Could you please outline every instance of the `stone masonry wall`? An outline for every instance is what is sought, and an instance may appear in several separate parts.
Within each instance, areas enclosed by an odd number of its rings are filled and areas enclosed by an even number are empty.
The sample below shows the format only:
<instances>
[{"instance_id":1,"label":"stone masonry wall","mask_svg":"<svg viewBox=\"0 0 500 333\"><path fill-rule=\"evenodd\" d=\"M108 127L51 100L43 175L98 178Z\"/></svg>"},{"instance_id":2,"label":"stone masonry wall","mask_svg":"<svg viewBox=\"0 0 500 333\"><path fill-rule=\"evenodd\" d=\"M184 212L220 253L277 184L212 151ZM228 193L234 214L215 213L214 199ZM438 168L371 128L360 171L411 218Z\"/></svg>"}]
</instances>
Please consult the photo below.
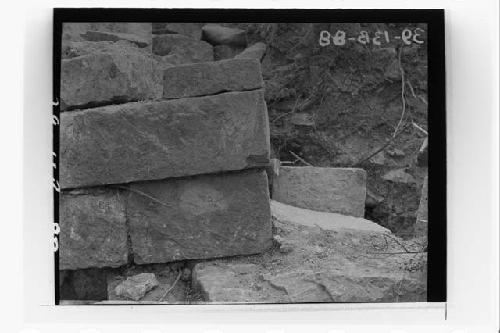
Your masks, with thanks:
<instances>
[{"instance_id":1,"label":"stone masonry wall","mask_svg":"<svg viewBox=\"0 0 500 333\"><path fill-rule=\"evenodd\" d=\"M191 31L175 32L175 25L153 33L152 24L101 23L83 24L64 24L61 83L60 178L62 192L60 198L60 270L73 270L123 266L131 263L138 264L163 263L188 259L202 259L259 253L272 246L272 235L268 183L264 168L269 162L269 126L259 59L236 59L213 61L213 47Z\"/></svg>"}]
</instances>

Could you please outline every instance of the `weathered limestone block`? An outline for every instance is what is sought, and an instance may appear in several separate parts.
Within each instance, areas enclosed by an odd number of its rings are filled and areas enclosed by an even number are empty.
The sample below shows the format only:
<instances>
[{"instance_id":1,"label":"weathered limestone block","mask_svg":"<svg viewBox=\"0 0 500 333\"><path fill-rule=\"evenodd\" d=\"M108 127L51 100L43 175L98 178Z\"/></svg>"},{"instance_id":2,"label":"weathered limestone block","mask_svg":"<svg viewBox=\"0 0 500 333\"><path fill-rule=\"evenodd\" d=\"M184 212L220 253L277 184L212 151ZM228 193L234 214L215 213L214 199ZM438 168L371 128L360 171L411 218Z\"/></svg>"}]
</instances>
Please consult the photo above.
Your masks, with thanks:
<instances>
[{"instance_id":1,"label":"weathered limestone block","mask_svg":"<svg viewBox=\"0 0 500 333\"><path fill-rule=\"evenodd\" d=\"M172 64L175 65L190 63L207 62L214 60L213 53L213 47L209 44L203 41L193 39L183 35L177 34L166 34L162 35L155 35L153 39L153 53L162 57L163 60Z\"/></svg>"},{"instance_id":2,"label":"weathered limestone block","mask_svg":"<svg viewBox=\"0 0 500 333\"><path fill-rule=\"evenodd\" d=\"M269 161L269 130L267 111L262 90L245 92L233 92L205 97L141 103L133 103L62 113L60 129L60 187L65 188L73 188L103 184L115 184L146 180L150 180L243 169L267 165Z\"/></svg>"},{"instance_id":3,"label":"weathered limestone block","mask_svg":"<svg viewBox=\"0 0 500 333\"><path fill-rule=\"evenodd\" d=\"M181 65L164 70L164 81L163 98L177 98L210 95L230 91L242 91L258 89L264 86L259 60L251 59L230 59L220 61Z\"/></svg>"},{"instance_id":4,"label":"weathered limestone block","mask_svg":"<svg viewBox=\"0 0 500 333\"><path fill-rule=\"evenodd\" d=\"M273 199L297 207L326 212L333 212L360 217L364 217L364 212L366 193L366 173L363 169L349 168L331 168L309 167L281 167L279 173L273 183Z\"/></svg>"},{"instance_id":5,"label":"weathered limestone block","mask_svg":"<svg viewBox=\"0 0 500 333\"><path fill-rule=\"evenodd\" d=\"M241 29L225 27L213 24L208 24L202 27L202 39L208 42L213 45L230 45L234 46L247 47L247 40L246 31Z\"/></svg>"},{"instance_id":6,"label":"weathered limestone block","mask_svg":"<svg viewBox=\"0 0 500 333\"><path fill-rule=\"evenodd\" d=\"M155 60L141 52L130 52L130 48L116 48L103 52L99 52L61 60L61 111L79 109L102 105L157 98L161 97L162 87L162 75Z\"/></svg>"},{"instance_id":7,"label":"weathered limestone block","mask_svg":"<svg viewBox=\"0 0 500 333\"><path fill-rule=\"evenodd\" d=\"M261 61L265 54L267 47L265 43L261 42L258 42L247 48L242 52L234 57L237 59L256 59L260 61Z\"/></svg>"},{"instance_id":8,"label":"weathered limestone block","mask_svg":"<svg viewBox=\"0 0 500 333\"><path fill-rule=\"evenodd\" d=\"M178 34L190 37L196 40L201 40L202 31L201 29L203 25L202 23L153 23L152 30L152 34Z\"/></svg>"},{"instance_id":9,"label":"weathered limestone block","mask_svg":"<svg viewBox=\"0 0 500 333\"><path fill-rule=\"evenodd\" d=\"M200 176L180 179L171 179L131 184L130 194L127 198L127 209L135 264L160 263L189 259L200 259L260 253L272 245L272 236L268 185L264 170L248 170L236 173Z\"/></svg>"},{"instance_id":10,"label":"weathered limestone block","mask_svg":"<svg viewBox=\"0 0 500 333\"><path fill-rule=\"evenodd\" d=\"M61 193L59 206L60 214L59 222L61 231L59 237L59 266L60 270L105 267L116 267L126 264L128 255L125 204L122 194L116 190L93 189L91 190L80 190Z\"/></svg>"}]
</instances>

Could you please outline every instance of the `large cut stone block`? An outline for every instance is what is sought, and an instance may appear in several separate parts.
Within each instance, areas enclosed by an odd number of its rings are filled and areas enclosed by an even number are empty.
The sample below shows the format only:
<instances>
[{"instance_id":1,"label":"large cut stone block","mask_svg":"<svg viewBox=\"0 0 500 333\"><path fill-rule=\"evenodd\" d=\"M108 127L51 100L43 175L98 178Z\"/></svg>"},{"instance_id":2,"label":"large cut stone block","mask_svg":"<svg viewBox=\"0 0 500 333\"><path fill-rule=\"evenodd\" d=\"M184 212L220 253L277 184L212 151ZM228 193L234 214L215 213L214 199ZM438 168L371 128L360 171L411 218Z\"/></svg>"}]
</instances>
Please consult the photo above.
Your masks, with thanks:
<instances>
[{"instance_id":1,"label":"large cut stone block","mask_svg":"<svg viewBox=\"0 0 500 333\"><path fill-rule=\"evenodd\" d=\"M157 98L161 97L162 87L162 75L156 61L139 50L133 52L131 47L111 48L106 52L100 52L62 60L61 65L61 111L93 107L103 105Z\"/></svg>"},{"instance_id":2,"label":"large cut stone block","mask_svg":"<svg viewBox=\"0 0 500 333\"><path fill-rule=\"evenodd\" d=\"M364 217L364 210L366 194L366 173L363 169L349 168L331 168L309 167L280 167L279 174L274 180L273 185L273 199L294 206L319 211L340 213L346 215L350 215L360 217Z\"/></svg>"},{"instance_id":3,"label":"large cut stone block","mask_svg":"<svg viewBox=\"0 0 500 333\"><path fill-rule=\"evenodd\" d=\"M234 92L205 97L142 103L133 103L62 113L60 132L60 184L62 188L72 188L103 184L125 183L135 181L159 179L242 169L267 165L269 160L269 132L267 111L262 90L247 92Z\"/></svg>"},{"instance_id":4,"label":"large cut stone block","mask_svg":"<svg viewBox=\"0 0 500 333\"><path fill-rule=\"evenodd\" d=\"M60 270L104 267L116 267L126 264L128 255L127 244L127 234L124 198L118 190L91 189L93 190L81 190L61 193L59 207L60 211L59 260L59 266Z\"/></svg>"},{"instance_id":5,"label":"large cut stone block","mask_svg":"<svg viewBox=\"0 0 500 333\"><path fill-rule=\"evenodd\" d=\"M269 196L267 179L264 170L248 170L243 172L214 175L205 175L181 179L172 179L131 184L127 202L127 208L134 259L136 264L159 263L188 259L205 259L218 257L253 254L262 252L272 245L272 237Z\"/></svg>"},{"instance_id":6,"label":"large cut stone block","mask_svg":"<svg viewBox=\"0 0 500 333\"><path fill-rule=\"evenodd\" d=\"M163 98L177 98L210 95L230 91L241 91L258 89L263 87L263 80L259 61L254 59L229 59L218 61L183 65L167 68L164 72Z\"/></svg>"}]
</instances>

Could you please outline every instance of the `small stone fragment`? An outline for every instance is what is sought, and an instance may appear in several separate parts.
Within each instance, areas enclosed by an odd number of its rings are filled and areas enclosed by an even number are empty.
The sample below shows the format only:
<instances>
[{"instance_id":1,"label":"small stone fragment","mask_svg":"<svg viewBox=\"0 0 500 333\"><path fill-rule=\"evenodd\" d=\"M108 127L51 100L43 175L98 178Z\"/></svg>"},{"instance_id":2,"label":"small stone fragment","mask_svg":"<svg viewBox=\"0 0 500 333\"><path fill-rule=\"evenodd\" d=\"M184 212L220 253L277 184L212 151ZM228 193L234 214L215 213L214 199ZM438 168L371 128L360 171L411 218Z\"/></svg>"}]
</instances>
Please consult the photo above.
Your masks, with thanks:
<instances>
[{"instance_id":1,"label":"small stone fragment","mask_svg":"<svg viewBox=\"0 0 500 333\"><path fill-rule=\"evenodd\" d=\"M123 297L135 301L137 301L144 297L146 293L159 285L159 283L154 273L141 273L136 275L129 277L115 288L115 292L117 296Z\"/></svg>"}]
</instances>

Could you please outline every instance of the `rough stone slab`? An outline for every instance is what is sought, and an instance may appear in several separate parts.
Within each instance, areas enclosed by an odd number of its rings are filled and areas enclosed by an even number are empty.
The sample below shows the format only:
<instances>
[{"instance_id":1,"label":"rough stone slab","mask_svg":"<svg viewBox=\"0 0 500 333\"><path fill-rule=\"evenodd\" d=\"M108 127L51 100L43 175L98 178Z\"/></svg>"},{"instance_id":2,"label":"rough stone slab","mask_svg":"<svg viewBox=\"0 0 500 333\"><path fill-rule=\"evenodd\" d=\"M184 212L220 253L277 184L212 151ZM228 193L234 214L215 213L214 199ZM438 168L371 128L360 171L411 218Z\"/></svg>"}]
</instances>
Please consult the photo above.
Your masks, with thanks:
<instances>
[{"instance_id":1,"label":"rough stone slab","mask_svg":"<svg viewBox=\"0 0 500 333\"><path fill-rule=\"evenodd\" d=\"M96 42L103 41L109 41L113 42L122 41L127 41L137 46L138 47L142 48L146 47L151 44L151 38L146 38L140 37L133 34L118 33L114 32L115 33L108 32L94 31L90 30L80 35L84 40Z\"/></svg>"},{"instance_id":2,"label":"rough stone slab","mask_svg":"<svg viewBox=\"0 0 500 333\"><path fill-rule=\"evenodd\" d=\"M186 304L186 284L191 278L185 279L183 273L179 279L177 279L180 271L185 271L177 266L183 265L179 263L171 263L169 264L141 265L131 265L124 270L118 271L113 274L108 275L108 284L107 288L108 296L107 300L108 304L123 304L126 302L131 302L128 304L143 304L147 303L152 304ZM154 274L158 282L158 286L148 291L137 301L132 301L128 298L117 294L116 288L130 278L145 273Z\"/></svg>"},{"instance_id":3,"label":"rough stone slab","mask_svg":"<svg viewBox=\"0 0 500 333\"><path fill-rule=\"evenodd\" d=\"M265 43L261 42L258 42L247 48L242 52L234 57L237 59L256 59L260 61L261 61L265 54L267 47Z\"/></svg>"},{"instance_id":4,"label":"rough stone slab","mask_svg":"<svg viewBox=\"0 0 500 333\"><path fill-rule=\"evenodd\" d=\"M389 230L369 220L359 217L349 216L336 213L320 212L284 204L272 199L271 204L273 215L280 220L296 224L312 227L317 226L325 230L330 230L334 231L343 230L352 230L376 233L383 233L390 234Z\"/></svg>"},{"instance_id":5,"label":"rough stone slab","mask_svg":"<svg viewBox=\"0 0 500 333\"><path fill-rule=\"evenodd\" d=\"M330 168L308 167L281 167L278 175L273 182L273 199L283 203L302 208L326 212L331 212L360 217L364 217L364 212L366 193L366 173L363 169L349 168Z\"/></svg>"},{"instance_id":6,"label":"rough stone slab","mask_svg":"<svg viewBox=\"0 0 500 333\"><path fill-rule=\"evenodd\" d=\"M269 248L272 243L272 236L268 186L265 172L261 170L249 170L228 174L208 175L179 179L174 179L130 184L131 188L127 201L127 209L135 264L160 263L189 259L202 259L259 253Z\"/></svg>"},{"instance_id":7,"label":"rough stone slab","mask_svg":"<svg viewBox=\"0 0 500 333\"><path fill-rule=\"evenodd\" d=\"M125 204L122 194L115 190L94 189L90 190L81 190L61 193L59 205L60 215L59 223L61 231L59 237L59 268L63 270L70 269L109 267L116 267L126 264L128 255Z\"/></svg>"},{"instance_id":8,"label":"rough stone slab","mask_svg":"<svg viewBox=\"0 0 500 333\"><path fill-rule=\"evenodd\" d=\"M247 47L247 40L246 31L241 29L225 27L223 26L212 24L208 24L202 27L202 39L208 42L213 45L230 45L234 46Z\"/></svg>"},{"instance_id":9,"label":"rough stone slab","mask_svg":"<svg viewBox=\"0 0 500 333\"><path fill-rule=\"evenodd\" d=\"M244 169L257 166L266 166L269 162L269 132L267 112L262 90L246 92L234 92L205 97L142 103L133 103L62 113L60 121L60 187L65 188L73 188L103 184L116 184L144 180L149 180Z\"/></svg>"},{"instance_id":10,"label":"rough stone slab","mask_svg":"<svg viewBox=\"0 0 500 333\"><path fill-rule=\"evenodd\" d=\"M62 60L61 65L61 110L81 109L103 105L157 98L161 97L162 85L162 75L154 59L140 52L131 52L126 48L121 50L118 48L108 52L100 52Z\"/></svg>"},{"instance_id":11,"label":"rough stone slab","mask_svg":"<svg viewBox=\"0 0 500 333\"><path fill-rule=\"evenodd\" d=\"M172 64L175 65L190 63L207 62L214 60L213 51L213 47L209 44L203 41L193 39L183 35L177 34L166 34L162 35L155 35L153 39L153 45L152 49L154 54L161 56L163 60Z\"/></svg>"},{"instance_id":12,"label":"rough stone slab","mask_svg":"<svg viewBox=\"0 0 500 333\"><path fill-rule=\"evenodd\" d=\"M190 37L195 40L201 40L202 31L201 30L203 23L153 23L152 30L152 34L178 34Z\"/></svg>"},{"instance_id":13,"label":"rough stone slab","mask_svg":"<svg viewBox=\"0 0 500 333\"><path fill-rule=\"evenodd\" d=\"M211 95L223 92L252 90L262 88L264 84L261 71L260 63L254 59L230 59L220 61L181 65L164 70L164 81L163 98L178 98Z\"/></svg>"},{"instance_id":14,"label":"rough stone slab","mask_svg":"<svg viewBox=\"0 0 500 333\"><path fill-rule=\"evenodd\" d=\"M426 276L425 269L409 271L403 268L418 261L425 267L426 263L425 252L418 257L409 256L401 251L401 244L415 252L417 248L390 234L373 231L363 228L348 229L344 228L326 229L322 226L316 226L316 216L307 211L297 217L294 210L276 212L276 207L272 204L271 209L279 248L257 256L208 261L196 264L193 270L192 285L199 293L205 302L216 303L283 303L322 302L405 302L426 301ZM375 252L395 252L391 255L376 255Z\"/></svg>"}]
</instances>

